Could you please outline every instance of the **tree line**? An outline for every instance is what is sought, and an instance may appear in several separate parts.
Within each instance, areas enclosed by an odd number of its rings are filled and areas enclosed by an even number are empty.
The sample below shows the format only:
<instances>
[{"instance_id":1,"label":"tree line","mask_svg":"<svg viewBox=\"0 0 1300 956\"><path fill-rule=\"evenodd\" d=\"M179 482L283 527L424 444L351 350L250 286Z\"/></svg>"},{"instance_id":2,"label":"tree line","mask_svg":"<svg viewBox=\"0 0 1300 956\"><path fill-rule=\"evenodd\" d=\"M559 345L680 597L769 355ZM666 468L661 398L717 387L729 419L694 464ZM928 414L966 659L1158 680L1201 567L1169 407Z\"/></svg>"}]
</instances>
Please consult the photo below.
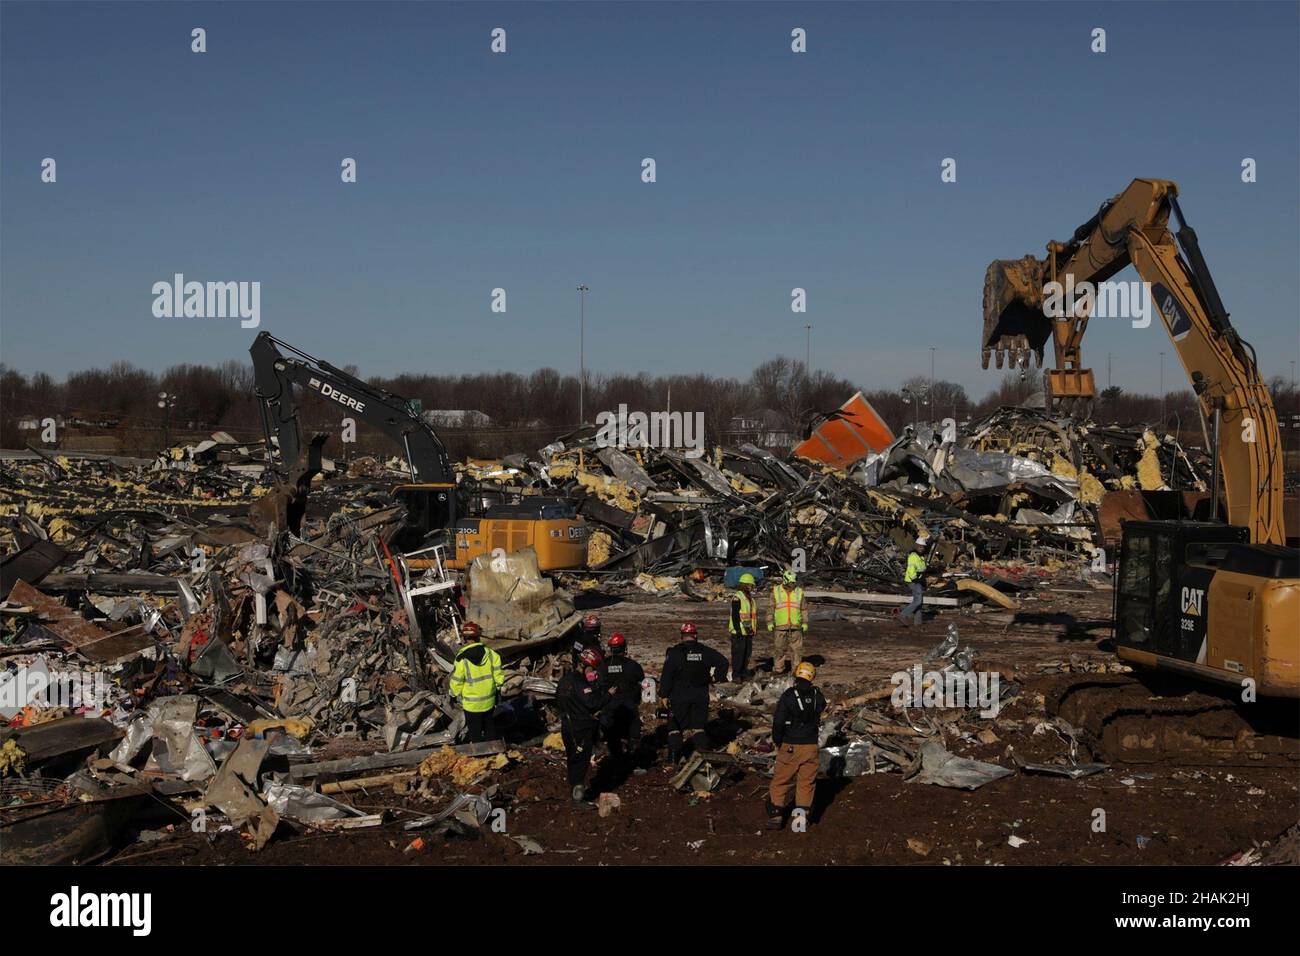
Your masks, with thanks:
<instances>
[{"instance_id":1,"label":"tree line","mask_svg":"<svg viewBox=\"0 0 1300 956\"><path fill-rule=\"evenodd\" d=\"M167 441L192 441L220 429L247 443L261 440L262 434L251 365L232 360L216 366L181 364L156 373L125 362L71 373L60 383L43 371L28 375L0 364L0 447L76 447L78 436L92 436L122 454L153 456ZM809 373L801 362L779 356L759 365L746 379L699 374L672 375L588 372L583 389L583 414L589 424L598 412L626 405L630 410L703 412L708 444L801 439L818 416L833 411L860 389L895 433L914 421L968 420L1003 406L1025 403L1042 385L1038 373L1009 372L982 398L974 401L960 384L913 375L902 388L880 389L820 370ZM420 403L426 411L479 411L491 421L479 427L437 426L453 457L497 457L514 452L531 451L575 429L580 422L578 377L545 367L528 374L503 371L460 375L416 374L365 378L369 383ZM1110 424L1165 423L1195 445L1201 429L1194 396L1188 389L1158 395L1129 393L1115 386L1100 392L1093 417ZM338 407L304 395L301 401L303 428L339 434L343 415ZM1279 377L1270 382L1281 416L1300 413L1295 386ZM356 453L394 454L386 440L358 423ZM39 423L53 417L59 424L55 443L43 441ZM159 392L169 393L170 409L159 408ZM343 447L333 440L328 452L340 456ZM757 420L764 424L756 431L745 426Z\"/></svg>"}]
</instances>

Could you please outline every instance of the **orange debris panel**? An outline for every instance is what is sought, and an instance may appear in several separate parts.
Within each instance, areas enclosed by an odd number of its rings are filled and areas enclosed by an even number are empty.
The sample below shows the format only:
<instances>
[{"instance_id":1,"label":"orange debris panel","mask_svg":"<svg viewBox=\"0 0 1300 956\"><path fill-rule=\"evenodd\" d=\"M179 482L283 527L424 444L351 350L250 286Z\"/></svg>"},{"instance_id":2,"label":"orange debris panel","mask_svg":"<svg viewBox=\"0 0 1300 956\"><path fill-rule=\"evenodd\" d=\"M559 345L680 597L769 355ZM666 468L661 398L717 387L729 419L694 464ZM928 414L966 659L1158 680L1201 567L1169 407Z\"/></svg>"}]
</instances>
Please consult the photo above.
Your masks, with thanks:
<instances>
[{"instance_id":1,"label":"orange debris panel","mask_svg":"<svg viewBox=\"0 0 1300 956\"><path fill-rule=\"evenodd\" d=\"M894 439L893 432L859 391L836 412L815 428L810 437L794 448L794 455L830 465L836 468L844 468L872 453L883 451Z\"/></svg>"}]
</instances>

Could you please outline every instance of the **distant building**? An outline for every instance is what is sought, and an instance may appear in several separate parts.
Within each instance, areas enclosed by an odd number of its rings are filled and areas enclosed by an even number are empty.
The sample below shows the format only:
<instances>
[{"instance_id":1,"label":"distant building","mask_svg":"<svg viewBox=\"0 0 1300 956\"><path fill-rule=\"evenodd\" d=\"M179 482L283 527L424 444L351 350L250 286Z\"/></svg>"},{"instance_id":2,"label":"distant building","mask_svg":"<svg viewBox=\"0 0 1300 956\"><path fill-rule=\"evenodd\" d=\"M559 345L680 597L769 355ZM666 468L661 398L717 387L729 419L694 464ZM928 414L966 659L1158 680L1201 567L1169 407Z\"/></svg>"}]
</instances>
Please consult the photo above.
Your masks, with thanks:
<instances>
[{"instance_id":1,"label":"distant building","mask_svg":"<svg viewBox=\"0 0 1300 956\"><path fill-rule=\"evenodd\" d=\"M792 449L798 440L795 428L784 413L771 409L759 409L731 417L729 421L725 443L735 445L747 443L769 449Z\"/></svg>"},{"instance_id":2,"label":"distant building","mask_svg":"<svg viewBox=\"0 0 1300 956\"><path fill-rule=\"evenodd\" d=\"M492 418L478 410L427 410L422 412L423 418L436 428L482 428L492 425Z\"/></svg>"}]
</instances>

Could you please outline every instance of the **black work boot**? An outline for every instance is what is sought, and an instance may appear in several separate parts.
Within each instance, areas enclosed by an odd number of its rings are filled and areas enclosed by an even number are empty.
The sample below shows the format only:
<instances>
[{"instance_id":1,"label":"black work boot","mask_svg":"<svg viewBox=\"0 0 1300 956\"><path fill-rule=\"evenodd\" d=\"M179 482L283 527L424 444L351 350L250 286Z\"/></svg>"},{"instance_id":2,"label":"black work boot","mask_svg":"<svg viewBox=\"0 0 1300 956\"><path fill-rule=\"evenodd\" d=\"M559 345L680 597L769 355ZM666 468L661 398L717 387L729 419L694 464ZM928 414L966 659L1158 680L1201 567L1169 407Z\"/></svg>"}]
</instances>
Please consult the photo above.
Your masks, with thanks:
<instances>
[{"instance_id":1,"label":"black work boot","mask_svg":"<svg viewBox=\"0 0 1300 956\"><path fill-rule=\"evenodd\" d=\"M770 801L765 801L767 816L767 820L765 824L765 828L771 830L781 830L784 826L784 810L775 806Z\"/></svg>"}]
</instances>

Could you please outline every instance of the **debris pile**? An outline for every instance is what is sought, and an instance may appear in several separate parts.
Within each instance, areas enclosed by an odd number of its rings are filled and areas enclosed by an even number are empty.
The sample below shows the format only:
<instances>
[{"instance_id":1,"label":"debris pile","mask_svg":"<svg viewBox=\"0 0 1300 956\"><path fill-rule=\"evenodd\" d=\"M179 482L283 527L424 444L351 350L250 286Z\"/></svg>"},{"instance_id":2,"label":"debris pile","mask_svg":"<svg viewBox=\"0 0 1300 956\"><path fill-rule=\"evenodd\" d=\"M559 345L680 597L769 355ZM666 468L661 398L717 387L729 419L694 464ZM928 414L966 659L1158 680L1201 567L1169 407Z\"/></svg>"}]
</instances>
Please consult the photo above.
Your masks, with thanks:
<instances>
[{"instance_id":1,"label":"debris pile","mask_svg":"<svg viewBox=\"0 0 1300 956\"><path fill-rule=\"evenodd\" d=\"M1170 490L1203 492L1209 469L1204 454L1185 450L1171 437L1159 438L1148 428L1100 428L1027 408L1005 408L960 428L955 422L906 428L893 442L840 468L796 456L784 460L750 444L696 455L667 449L601 447L589 429L528 455L466 465L461 479L497 495L559 494L578 500L578 511L592 526L589 573L579 588L622 582L653 593L680 588L691 594L690 574L738 565L777 567L801 562L809 584L828 587L897 586L908 546L923 531L935 542L933 555L945 569L974 573L986 562L1013 559L1047 563L1091 558L1108 541L1101 519L1103 498L1112 493Z\"/></svg>"},{"instance_id":2,"label":"debris pile","mask_svg":"<svg viewBox=\"0 0 1300 956\"><path fill-rule=\"evenodd\" d=\"M568 594L540 574L531 550L477 561L462 581L447 572L437 551L427 570L415 571L386 544L404 514L377 486L353 485L341 492L345 505L306 522L301 538L285 533L259 539L248 519L248 506L267 490L236 451L216 441L148 464L42 456L1 466L0 517L6 533L0 632L0 775L29 783L0 819L6 863L55 833L47 817L23 812L57 802L79 820L91 805L102 808L100 839L74 842L41 862L82 861L102 853L124 819L115 802L130 795L160 798L185 825L210 813L259 849L281 824L356 827L378 823L312 788L419 766L443 747L456 754L493 753L501 746L457 744L466 721L447 689L467 606L496 623L488 641L504 658L507 678L498 702L518 705L518 722L548 723L533 705L553 695L564 635L580 621Z\"/></svg>"},{"instance_id":3,"label":"debris pile","mask_svg":"<svg viewBox=\"0 0 1300 956\"><path fill-rule=\"evenodd\" d=\"M1021 409L1005 409L965 428L920 426L839 468L746 445L693 456L685 451L599 447L589 430L531 454L458 466L463 497L499 502L538 494L571 497L592 530L589 568L547 578L530 549L479 557L461 575L447 572L441 548L428 548L417 562L389 546L406 515L388 491L398 463L368 459L324 469L300 534L258 532L249 509L269 491L261 449L222 436L145 461L75 458L41 452L0 463L0 771L7 800L0 817L4 861L81 862L103 854L140 801L160 801L176 815L171 827L192 830L211 813L213 831L240 832L249 848L261 848L280 827L357 828L382 822L337 797L370 786L393 786L446 805L406 827L464 836L484 822L487 778L520 757L500 742L462 743L467 722L447 687L465 619L476 619L505 664L497 720L513 739L544 748L557 724L550 707L577 624L573 592L596 587L721 599L738 571L800 565L810 598L820 602L899 602L905 552L923 531L933 539L931 563L959 582L926 600L960 606L979 595L1014 609L1001 569L1086 558L1101 544L1100 507L1107 492L1198 487L1205 461L1145 429L1097 429ZM822 729L823 770L834 777L898 770L916 781L973 788L1013 770L952 754L954 740L990 744L968 709L923 706L928 688L920 676L912 697L894 707L893 689L854 698ZM769 679L729 688L721 704L754 720L725 753L698 754L674 782L683 790L713 790L738 766L765 767L773 759L765 719L786 683ZM971 653L952 642L924 663L945 680L973 675ZM1055 765L1032 753L1016 766L1026 771ZM1017 693L1009 680L995 704Z\"/></svg>"}]
</instances>

